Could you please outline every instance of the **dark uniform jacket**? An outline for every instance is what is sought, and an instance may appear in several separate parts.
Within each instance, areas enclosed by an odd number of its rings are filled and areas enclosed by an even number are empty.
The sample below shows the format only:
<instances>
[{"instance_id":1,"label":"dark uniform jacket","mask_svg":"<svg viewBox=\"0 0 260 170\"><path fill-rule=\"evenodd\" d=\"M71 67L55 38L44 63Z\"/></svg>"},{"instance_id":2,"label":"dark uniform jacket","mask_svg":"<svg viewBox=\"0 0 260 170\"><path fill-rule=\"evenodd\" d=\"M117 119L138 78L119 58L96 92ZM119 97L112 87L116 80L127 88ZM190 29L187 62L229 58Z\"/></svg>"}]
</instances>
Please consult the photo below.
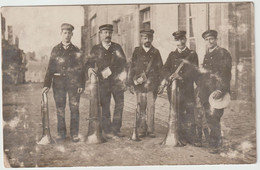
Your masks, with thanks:
<instances>
[{"instance_id":1,"label":"dark uniform jacket","mask_svg":"<svg viewBox=\"0 0 260 170\"><path fill-rule=\"evenodd\" d=\"M206 73L202 74L199 79L199 96L201 100L202 104L209 101L208 100L209 96L212 92L216 90L220 90L223 93L229 92L230 90L231 71L232 65L232 59L230 54L226 49L219 47L216 48L216 49L211 52L206 54L203 63L203 68L205 69Z\"/></svg>"},{"instance_id":2,"label":"dark uniform jacket","mask_svg":"<svg viewBox=\"0 0 260 170\"><path fill-rule=\"evenodd\" d=\"M183 52L179 53L177 48L176 50L171 52L168 57L166 62L163 67L162 71L162 75L167 81L173 72L174 73L182 61L185 59L190 63L188 64L184 64L184 65L181 70L180 68L179 75L184 79L178 81L178 86L180 89L180 95L182 100L189 102L194 102L194 88L193 84L196 79L197 74L196 73L196 68L198 65L198 57L196 52L186 47L186 48ZM170 90L170 86L169 85L168 90L169 91Z\"/></svg>"},{"instance_id":3,"label":"dark uniform jacket","mask_svg":"<svg viewBox=\"0 0 260 170\"><path fill-rule=\"evenodd\" d=\"M51 53L51 54L47 71L44 82L44 87L48 87L50 88L53 81L53 88L58 88L62 86L62 87L66 85L69 87L76 88L85 88L85 76L83 68L83 59L79 49L71 43L70 44L68 48L69 49L65 49L64 50L62 42L54 47Z\"/></svg>"},{"instance_id":4,"label":"dark uniform jacket","mask_svg":"<svg viewBox=\"0 0 260 170\"><path fill-rule=\"evenodd\" d=\"M163 65L162 59L159 50L152 46L148 52L147 52L142 48L144 47L136 47L133 53L129 76L128 81L128 85L134 85L135 89L136 91L141 92L153 91L157 91L160 83L160 72ZM135 76L139 75L143 72L147 72L146 71L148 65L151 60L151 66L148 72L146 73L147 81L142 84L136 85L135 86L133 80Z\"/></svg>"},{"instance_id":5,"label":"dark uniform jacket","mask_svg":"<svg viewBox=\"0 0 260 170\"><path fill-rule=\"evenodd\" d=\"M93 47L90 53L90 57L87 61L86 66L86 70L87 72L89 68L93 68L97 67L97 74L102 84L102 81L110 81L112 86L116 85L120 86L120 88L124 86L122 79L120 79L120 74L125 71L126 73L126 57L123 51L123 50L119 44L112 42L111 41L111 46L107 49L103 47L102 43L99 44L94 46ZM107 67L109 67L112 73L107 79L103 80L103 78L101 74L101 71L105 69Z\"/></svg>"}]
</instances>

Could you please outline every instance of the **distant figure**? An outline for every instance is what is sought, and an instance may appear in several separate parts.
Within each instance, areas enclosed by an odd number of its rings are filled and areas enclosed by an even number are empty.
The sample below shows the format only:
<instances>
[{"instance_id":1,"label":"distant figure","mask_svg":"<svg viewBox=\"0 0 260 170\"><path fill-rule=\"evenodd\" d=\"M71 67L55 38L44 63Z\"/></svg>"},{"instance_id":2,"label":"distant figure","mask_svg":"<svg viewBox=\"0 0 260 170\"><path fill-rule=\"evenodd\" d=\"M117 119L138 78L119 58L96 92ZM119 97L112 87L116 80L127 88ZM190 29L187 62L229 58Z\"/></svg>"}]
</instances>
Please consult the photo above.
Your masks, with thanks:
<instances>
[{"instance_id":1,"label":"distant figure","mask_svg":"<svg viewBox=\"0 0 260 170\"><path fill-rule=\"evenodd\" d=\"M88 78L92 74L98 75L99 81L100 97L101 101L100 101L102 108L102 128L105 134L104 136L108 138L116 137L122 137L125 135L120 131L122 124L122 116L124 104L124 93L126 89L125 83L127 74L126 69L126 57L122 48L120 45L111 41L113 30L113 25L109 24L99 26L99 33L101 42L93 47L90 53L90 57L86 64L86 69L88 73ZM111 102L111 94L115 101L115 108L112 122L111 120L110 107Z\"/></svg>"},{"instance_id":2,"label":"distant figure","mask_svg":"<svg viewBox=\"0 0 260 170\"><path fill-rule=\"evenodd\" d=\"M160 86L160 72L163 65L162 59L159 50L152 45L154 30L150 29L140 30L141 42L141 47L136 47L133 53L132 60L130 68L129 80L128 81L130 88L130 92L132 93L136 92L137 100L137 105L140 109L139 108L140 122L140 128L138 136L141 137L148 136L153 138L156 137L154 127L155 102L157 97L158 89L159 84Z\"/></svg>"},{"instance_id":3,"label":"distant figure","mask_svg":"<svg viewBox=\"0 0 260 170\"><path fill-rule=\"evenodd\" d=\"M71 39L73 35L73 30L74 28L71 24L65 23L61 25L61 34L62 42L55 46L52 51L47 71L44 82L44 87L41 93L47 93L49 90L52 84L55 103L56 103L57 114L58 126L58 136L57 141L60 142L64 141L66 137L65 111L67 93L69 98L69 105L71 113L70 120L70 134L72 142L77 142L81 139L78 137L79 127L79 110L80 94L84 91L85 85L85 77L83 69L83 59L80 53L80 49L71 43Z\"/></svg>"},{"instance_id":4,"label":"distant figure","mask_svg":"<svg viewBox=\"0 0 260 170\"><path fill-rule=\"evenodd\" d=\"M210 105L209 100L210 95L212 94L214 100L218 100L224 98L230 91L231 70L232 64L232 59L230 53L226 49L222 48L217 45L217 37L218 33L214 30L206 30L202 35L206 43L208 50L204 58L203 64L203 68L205 73L200 76L199 87L199 95L201 103L205 111L207 121L210 131L209 137L210 153L218 153L221 145L221 133L220 120L224 112L224 107L218 106L218 108Z\"/></svg>"}]
</instances>

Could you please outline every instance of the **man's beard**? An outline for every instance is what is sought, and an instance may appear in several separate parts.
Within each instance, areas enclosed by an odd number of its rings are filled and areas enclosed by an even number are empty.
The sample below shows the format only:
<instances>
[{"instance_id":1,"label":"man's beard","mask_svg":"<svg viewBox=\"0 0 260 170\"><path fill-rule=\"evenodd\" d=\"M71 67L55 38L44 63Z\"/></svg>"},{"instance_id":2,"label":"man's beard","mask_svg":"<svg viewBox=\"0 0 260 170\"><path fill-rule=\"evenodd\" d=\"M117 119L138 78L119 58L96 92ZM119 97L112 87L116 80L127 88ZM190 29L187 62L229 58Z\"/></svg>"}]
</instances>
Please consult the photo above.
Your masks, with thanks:
<instances>
[{"instance_id":1,"label":"man's beard","mask_svg":"<svg viewBox=\"0 0 260 170\"><path fill-rule=\"evenodd\" d=\"M145 45L143 46L147 47L151 47L151 43L149 42L147 42L143 44Z\"/></svg>"}]
</instances>

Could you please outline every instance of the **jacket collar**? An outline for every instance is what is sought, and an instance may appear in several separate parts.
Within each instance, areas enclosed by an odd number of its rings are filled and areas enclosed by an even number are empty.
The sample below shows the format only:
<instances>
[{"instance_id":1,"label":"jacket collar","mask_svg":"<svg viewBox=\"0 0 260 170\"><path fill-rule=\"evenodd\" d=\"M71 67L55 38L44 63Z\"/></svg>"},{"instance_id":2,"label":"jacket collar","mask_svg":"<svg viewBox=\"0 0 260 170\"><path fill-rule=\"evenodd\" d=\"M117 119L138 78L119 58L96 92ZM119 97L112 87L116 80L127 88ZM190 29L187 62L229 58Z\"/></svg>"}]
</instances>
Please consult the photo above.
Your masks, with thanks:
<instances>
[{"instance_id":1,"label":"jacket collar","mask_svg":"<svg viewBox=\"0 0 260 170\"><path fill-rule=\"evenodd\" d=\"M149 53L154 53L155 48L153 47L155 46L151 45L150 49L146 52L142 44L140 47L140 48L142 52Z\"/></svg>"},{"instance_id":2,"label":"jacket collar","mask_svg":"<svg viewBox=\"0 0 260 170\"><path fill-rule=\"evenodd\" d=\"M184 49L181 49L177 48L177 51L180 53L184 52L187 48L187 46L185 46Z\"/></svg>"},{"instance_id":3,"label":"jacket collar","mask_svg":"<svg viewBox=\"0 0 260 170\"><path fill-rule=\"evenodd\" d=\"M180 54L177 47L176 50L173 52L176 54L176 58L185 57L186 57L186 56L190 51L190 50L187 46Z\"/></svg>"},{"instance_id":4,"label":"jacket collar","mask_svg":"<svg viewBox=\"0 0 260 170\"><path fill-rule=\"evenodd\" d=\"M102 42L101 42L98 44L99 48L103 48L106 49L102 44ZM110 46L108 49L112 47L115 43L111 41Z\"/></svg>"},{"instance_id":5,"label":"jacket collar","mask_svg":"<svg viewBox=\"0 0 260 170\"><path fill-rule=\"evenodd\" d=\"M71 42L67 45L69 46L66 50L69 50L73 48L74 46ZM64 49L65 51L64 46L63 48L64 44L61 42L60 41L59 47L60 49Z\"/></svg>"},{"instance_id":6,"label":"jacket collar","mask_svg":"<svg viewBox=\"0 0 260 170\"><path fill-rule=\"evenodd\" d=\"M220 48L218 45L216 48L215 46L215 49L211 52L209 52L205 55L209 56L212 56L216 54Z\"/></svg>"},{"instance_id":7,"label":"jacket collar","mask_svg":"<svg viewBox=\"0 0 260 170\"><path fill-rule=\"evenodd\" d=\"M218 45L216 45L213 49L209 49L209 53L213 52L214 50L218 48Z\"/></svg>"},{"instance_id":8,"label":"jacket collar","mask_svg":"<svg viewBox=\"0 0 260 170\"><path fill-rule=\"evenodd\" d=\"M106 49L108 50L112 44L112 42L108 43L108 44L101 42L102 46Z\"/></svg>"}]
</instances>

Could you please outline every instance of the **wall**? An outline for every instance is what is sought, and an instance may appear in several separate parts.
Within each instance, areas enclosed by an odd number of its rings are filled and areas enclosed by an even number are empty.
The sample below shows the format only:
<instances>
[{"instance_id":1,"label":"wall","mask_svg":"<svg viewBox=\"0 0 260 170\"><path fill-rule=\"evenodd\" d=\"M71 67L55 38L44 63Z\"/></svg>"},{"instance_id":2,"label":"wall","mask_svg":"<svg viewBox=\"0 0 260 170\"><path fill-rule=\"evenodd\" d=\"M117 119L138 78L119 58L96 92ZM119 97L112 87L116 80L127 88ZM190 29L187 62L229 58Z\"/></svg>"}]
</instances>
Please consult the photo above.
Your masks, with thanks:
<instances>
[{"instance_id":1,"label":"wall","mask_svg":"<svg viewBox=\"0 0 260 170\"><path fill-rule=\"evenodd\" d=\"M156 5L152 6L151 11L152 9L152 20L151 22L152 28L155 32L153 45L160 50L161 55L163 60L163 62L165 62L170 52L176 49L176 45L174 44L173 39L172 33L178 30L178 5L176 4L167 4L163 5Z\"/></svg>"},{"instance_id":2,"label":"wall","mask_svg":"<svg viewBox=\"0 0 260 170\"><path fill-rule=\"evenodd\" d=\"M173 43L172 33L178 30L178 4L166 4L164 5L124 5L122 8L122 5L93 6L84 6L85 12L85 18L91 19L95 14L97 19L96 25L99 26L106 23L112 24L114 20L120 19L120 26L121 30L120 34L114 34L112 40L119 43L125 51L128 58L132 58L131 57L134 47L139 46L140 41L139 32L140 32L139 25L139 11L150 6L151 8L151 28L155 30L154 39L153 45L160 50L163 60L166 61L169 53L176 48ZM126 22L126 16L132 18L131 22ZM85 30L90 30L86 28L86 24L90 25L85 19ZM177 18L175 19L169 19L169 15L172 18ZM97 36L97 42L100 40ZM88 53L91 49L87 49Z\"/></svg>"}]
</instances>

